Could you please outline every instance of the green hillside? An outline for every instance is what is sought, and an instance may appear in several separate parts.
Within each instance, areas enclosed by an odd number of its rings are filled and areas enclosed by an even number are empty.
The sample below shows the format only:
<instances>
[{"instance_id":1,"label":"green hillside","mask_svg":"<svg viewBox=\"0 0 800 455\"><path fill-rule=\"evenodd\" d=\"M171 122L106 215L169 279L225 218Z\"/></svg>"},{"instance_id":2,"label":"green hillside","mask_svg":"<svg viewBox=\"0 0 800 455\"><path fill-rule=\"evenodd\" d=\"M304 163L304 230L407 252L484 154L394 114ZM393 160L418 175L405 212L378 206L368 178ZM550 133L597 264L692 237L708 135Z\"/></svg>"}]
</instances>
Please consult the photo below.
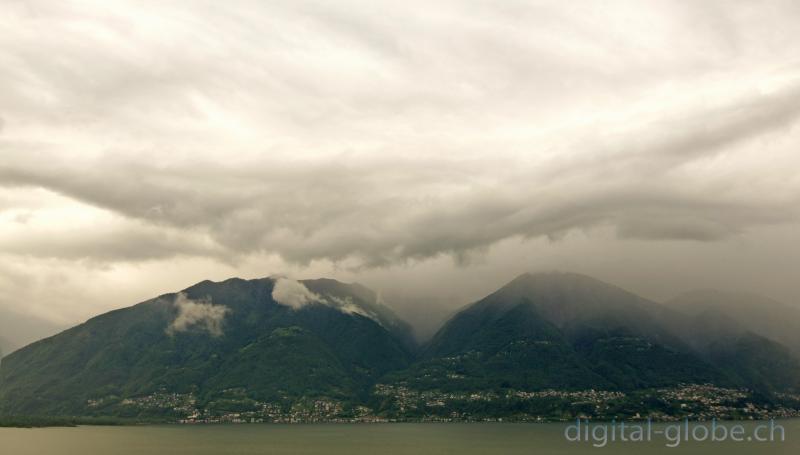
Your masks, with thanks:
<instances>
[{"instance_id":1,"label":"green hillside","mask_svg":"<svg viewBox=\"0 0 800 455\"><path fill-rule=\"evenodd\" d=\"M584 276L569 274L521 275L501 289L459 312L440 330L425 349L423 362L414 368L425 367L425 375L416 370L409 373L405 381L416 386L454 388L484 388L507 387L535 390L543 388L573 389L592 388L631 390L687 382L729 382L727 378L693 352L658 322L662 307L620 289ZM459 380L446 380L456 376Z\"/></svg>"},{"instance_id":2,"label":"green hillside","mask_svg":"<svg viewBox=\"0 0 800 455\"><path fill-rule=\"evenodd\" d=\"M35 342L5 357L0 364L0 415L117 418L151 421L261 421L284 422L346 420L508 418L522 420L648 415L666 419L680 416L754 418L800 414L800 365L788 347L752 331L715 307L701 312L681 311L679 306L663 306L587 276L572 274L524 274L493 293L456 313L425 346L415 346L409 327L364 286L326 279L295 281L278 276L253 280L204 281L177 293L163 295L134 306L104 314L54 336Z\"/></svg>"},{"instance_id":3,"label":"green hillside","mask_svg":"<svg viewBox=\"0 0 800 455\"><path fill-rule=\"evenodd\" d=\"M381 319L368 317L331 306L320 295L320 301L310 301L299 309L277 303L272 297L276 279L249 280L232 279L219 283L204 281L177 294L168 294L132 307L107 313L57 335L32 344L3 359L0 371L0 411L10 414L50 414L117 413L113 405L131 397L148 396L162 392L189 394L201 400L213 400L227 389L244 388L251 399L278 399L289 402L302 398L322 397L352 400L364 395L375 380L390 370L408 365L411 359L406 340L381 325ZM348 304L375 310L377 302L364 302L359 287L353 285ZM339 295L347 294L348 285L340 284ZM181 319L181 305L189 311ZM98 401L104 403L103 407L87 405ZM381 309L384 315L392 314L388 309ZM188 324L175 326L182 320Z\"/></svg>"},{"instance_id":4,"label":"green hillside","mask_svg":"<svg viewBox=\"0 0 800 455\"><path fill-rule=\"evenodd\" d=\"M592 278L574 274L552 273L520 276L487 297L466 307L450 319L423 350L421 359L409 369L388 374L379 387L379 407L407 416L440 415L481 415L529 417L541 414L566 418L578 414L610 416L660 412L665 416L680 415L691 408L685 403L678 407L674 396L697 396L691 384L706 384L708 394L742 400L742 393L754 401L753 390L763 395L778 391L796 391L800 383L800 368L787 349L767 339L746 331L733 331L728 324L689 316Z\"/></svg>"}]
</instances>

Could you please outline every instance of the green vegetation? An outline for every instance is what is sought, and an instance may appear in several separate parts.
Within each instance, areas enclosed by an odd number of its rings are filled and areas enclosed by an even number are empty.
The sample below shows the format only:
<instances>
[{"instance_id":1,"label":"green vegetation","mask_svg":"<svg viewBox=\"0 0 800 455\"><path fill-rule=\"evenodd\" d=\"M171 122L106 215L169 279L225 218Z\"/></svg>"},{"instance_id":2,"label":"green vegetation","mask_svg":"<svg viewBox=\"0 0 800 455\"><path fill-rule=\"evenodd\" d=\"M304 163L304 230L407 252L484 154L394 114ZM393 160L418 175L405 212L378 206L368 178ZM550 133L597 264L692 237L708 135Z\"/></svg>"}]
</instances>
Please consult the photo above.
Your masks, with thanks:
<instances>
[{"instance_id":1,"label":"green vegetation","mask_svg":"<svg viewBox=\"0 0 800 455\"><path fill-rule=\"evenodd\" d=\"M414 347L408 327L379 302L376 295L364 287L327 280L306 280L307 291L341 303L339 307L315 301L296 309L272 300L274 279L205 281L183 291L203 313L225 316L215 326L197 323L176 329L173 324L180 315L175 293L94 318L86 323L12 353L0 363L0 415L14 415L4 421L21 426L110 422L282 422L419 420L550 420L586 416L598 418L649 416L667 420L681 416L756 417L797 415L800 365L787 348L720 318L710 321L664 307L607 284L578 275L524 275L455 315L425 347ZM43 420L34 416L78 416Z\"/></svg>"},{"instance_id":2,"label":"green vegetation","mask_svg":"<svg viewBox=\"0 0 800 455\"><path fill-rule=\"evenodd\" d=\"M171 333L168 328L178 316L174 295L166 295L132 307L99 316L58 335L30 345L4 358L0 367L0 413L19 415L56 415L119 416L130 418L179 417L182 412L153 407L132 407L121 404L126 400L162 393L193 394L202 406L211 402L227 389L244 388L257 400L266 401L324 397L341 400L356 400L366 396L376 380L390 370L408 366L412 358L402 333L387 329L380 321L315 303L296 310L277 303L271 297L274 280L232 280L219 283L202 282L184 291L188 299L209 301L228 308L220 336L214 336L199 323ZM362 303L358 292L348 296L354 306Z\"/></svg>"}]
</instances>

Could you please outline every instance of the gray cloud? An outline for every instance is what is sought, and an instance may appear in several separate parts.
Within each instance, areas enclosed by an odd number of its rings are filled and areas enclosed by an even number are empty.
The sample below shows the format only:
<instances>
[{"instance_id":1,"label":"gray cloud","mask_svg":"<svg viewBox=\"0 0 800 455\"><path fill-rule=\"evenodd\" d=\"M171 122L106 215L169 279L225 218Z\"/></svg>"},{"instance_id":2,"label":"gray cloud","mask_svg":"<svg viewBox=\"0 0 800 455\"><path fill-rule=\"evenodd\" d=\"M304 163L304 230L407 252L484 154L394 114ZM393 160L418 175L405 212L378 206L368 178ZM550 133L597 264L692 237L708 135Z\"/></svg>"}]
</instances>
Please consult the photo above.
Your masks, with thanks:
<instances>
[{"instance_id":1,"label":"gray cloud","mask_svg":"<svg viewBox=\"0 0 800 455\"><path fill-rule=\"evenodd\" d=\"M449 254L458 258L509 237L558 236L571 229L584 229L603 224L616 225L624 238L715 240L761 225L795 221L799 211L785 209L786 195L736 194L736 180L726 179L712 188L706 175L670 176L668 171L690 166L723 154L734 160L737 154L719 148L754 139L785 126L800 113L800 89L793 86L769 96L758 95L688 115L682 111L653 125L650 121L603 144L603 149L539 164L527 165L514 158L498 161L484 158L468 161L455 159L339 158L300 163L257 160L239 168L200 161L167 167L103 158L78 167L52 160L50 169L24 158L0 169L3 184L39 186L149 224L171 229L192 229L213 239L212 245L192 246L184 241L166 242L150 233L121 238L116 248L103 248L99 238L92 239L100 248L77 244L71 248L43 247L54 254L76 250L129 260L175 253L233 257L260 251L279 254L287 260L302 263L319 259L342 261L352 259L362 266L382 265ZM126 255L126 245L142 243L145 247ZM800 200L799 188L790 188L789 201ZM591 141L579 143L580 148L597 146ZM621 153L607 153L614 147ZM67 234L60 241L70 242Z\"/></svg>"},{"instance_id":2,"label":"gray cloud","mask_svg":"<svg viewBox=\"0 0 800 455\"><path fill-rule=\"evenodd\" d=\"M158 265L192 264L187 270L170 272L183 284L218 275L327 272L377 274L446 260L454 270L492 268L492 277L519 272L497 250L517 241L566 250L585 235L600 252L608 244L630 256L662 244L685 243L715 251L721 265L732 260L721 250L797 224L800 200L796 146L800 137L800 43L796 36L800 7L790 0L754 5L725 2L621 1L564 6L558 2L344 2L242 0L231 2L160 3L144 9L137 2L10 2L0 20L0 127L0 254L30 275L69 276L69 291L100 273L116 277L143 270L135 297L150 285L166 286ZM96 285L73 299L106 303ZM32 284L37 298L59 306L45 285ZM23 284L3 289L28 296Z\"/></svg>"}]
</instances>

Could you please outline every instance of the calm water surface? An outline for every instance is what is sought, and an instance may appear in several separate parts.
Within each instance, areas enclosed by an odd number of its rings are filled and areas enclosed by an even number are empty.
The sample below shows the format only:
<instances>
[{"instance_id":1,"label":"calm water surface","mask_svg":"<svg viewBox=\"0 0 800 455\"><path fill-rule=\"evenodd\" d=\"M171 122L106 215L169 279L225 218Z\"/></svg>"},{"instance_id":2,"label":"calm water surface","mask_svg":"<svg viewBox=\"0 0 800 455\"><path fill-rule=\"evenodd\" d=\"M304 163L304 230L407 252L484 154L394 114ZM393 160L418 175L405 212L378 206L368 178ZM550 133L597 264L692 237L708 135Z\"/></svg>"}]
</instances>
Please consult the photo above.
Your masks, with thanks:
<instances>
[{"instance_id":1,"label":"calm water surface","mask_svg":"<svg viewBox=\"0 0 800 455\"><path fill-rule=\"evenodd\" d=\"M785 427L786 442L772 442L682 443L678 448L666 448L662 439L648 443L610 443L606 448L594 448L588 443L567 442L564 438L565 424L384 424L246 425L103 427L24 429L0 429L0 455L74 455L109 454L137 455L174 454L329 454L333 455L374 454L459 454L587 454L591 453L638 454L672 453L691 454L800 454L800 420L786 420L777 422Z\"/></svg>"}]
</instances>

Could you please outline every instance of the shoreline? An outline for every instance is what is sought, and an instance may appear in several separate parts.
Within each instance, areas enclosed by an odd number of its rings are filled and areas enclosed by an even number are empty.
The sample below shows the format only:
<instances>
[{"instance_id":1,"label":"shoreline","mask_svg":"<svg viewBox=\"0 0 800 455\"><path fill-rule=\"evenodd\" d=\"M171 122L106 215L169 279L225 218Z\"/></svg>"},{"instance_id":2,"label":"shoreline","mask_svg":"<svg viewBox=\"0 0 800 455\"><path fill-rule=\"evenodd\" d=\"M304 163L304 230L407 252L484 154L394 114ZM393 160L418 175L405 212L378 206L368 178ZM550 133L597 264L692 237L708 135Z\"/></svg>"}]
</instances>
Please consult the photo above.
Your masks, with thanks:
<instances>
[{"instance_id":1,"label":"shoreline","mask_svg":"<svg viewBox=\"0 0 800 455\"><path fill-rule=\"evenodd\" d=\"M180 427L202 426L206 427L231 426L272 425L270 426L355 425L431 424L450 424L465 425L486 424L509 425L532 425L565 424L573 423L578 419L585 421L587 417L577 417L570 419L515 420L511 419L451 420L399 419L372 421L344 420L267 422L191 422L169 421L138 421L107 419L64 418L21 418L16 422L17 418L0 417L0 430L5 429L69 428L86 427L123 427L168 426ZM763 419L729 419L725 418L695 419L684 417L673 419L649 420L653 424L660 425L686 421L700 423L713 421L724 422L734 422L753 423L762 422L800 420L800 416L788 416ZM649 419L589 419L593 423L609 423L618 422L647 424Z\"/></svg>"}]
</instances>

